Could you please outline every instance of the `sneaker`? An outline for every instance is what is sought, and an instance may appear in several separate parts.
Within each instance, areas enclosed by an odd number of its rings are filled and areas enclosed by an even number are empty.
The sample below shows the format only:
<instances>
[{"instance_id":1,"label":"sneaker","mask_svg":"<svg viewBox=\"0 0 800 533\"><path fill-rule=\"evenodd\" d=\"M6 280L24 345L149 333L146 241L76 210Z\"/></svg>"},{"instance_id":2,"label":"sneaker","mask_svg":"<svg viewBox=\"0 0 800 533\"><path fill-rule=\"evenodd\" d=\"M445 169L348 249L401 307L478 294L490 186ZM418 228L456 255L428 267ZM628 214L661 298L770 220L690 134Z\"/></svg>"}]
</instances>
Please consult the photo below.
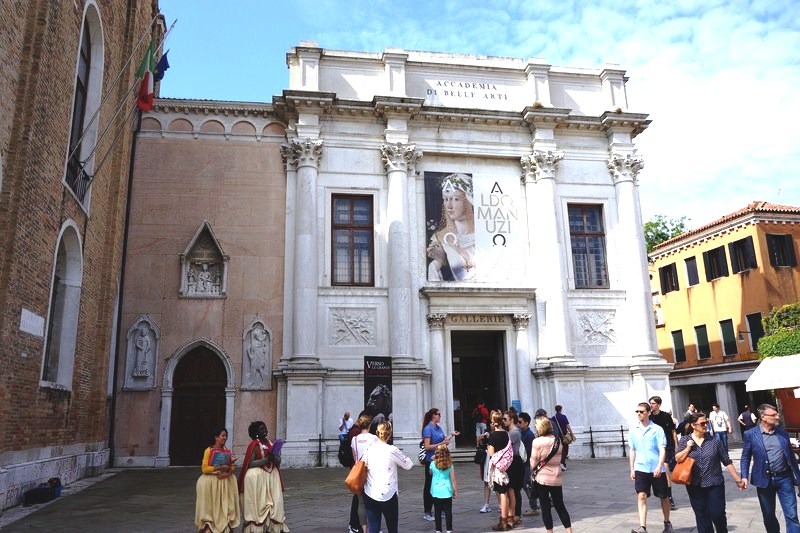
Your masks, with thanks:
<instances>
[{"instance_id":1,"label":"sneaker","mask_svg":"<svg viewBox=\"0 0 800 533\"><path fill-rule=\"evenodd\" d=\"M662 532L663 533L674 533L674 530L670 521L666 521L665 523L664 521L664 528Z\"/></svg>"},{"instance_id":2,"label":"sneaker","mask_svg":"<svg viewBox=\"0 0 800 533\"><path fill-rule=\"evenodd\" d=\"M567 470L567 466L565 464L561 464L560 466L562 471L566 471Z\"/></svg>"},{"instance_id":3,"label":"sneaker","mask_svg":"<svg viewBox=\"0 0 800 533\"><path fill-rule=\"evenodd\" d=\"M672 497L669 497L670 507L671 510L677 510L677 507Z\"/></svg>"},{"instance_id":4,"label":"sneaker","mask_svg":"<svg viewBox=\"0 0 800 533\"><path fill-rule=\"evenodd\" d=\"M487 513L491 511L491 510L488 504L484 504L482 508L481 508L479 512L482 513Z\"/></svg>"},{"instance_id":5,"label":"sneaker","mask_svg":"<svg viewBox=\"0 0 800 533\"><path fill-rule=\"evenodd\" d=\"M631 530L631 533L647 533L646 527L642 526L639 527Z\"/></svg>"},{"instance_id":6,"label":"sneaker","mask_svg":"<svg viewBox=\"0 0 800 533\"><path fill-rule=\"evenodd\" d=\"M357 529L356 529L351 526L348 527L348 532L351 533L362 533Z\"/></svg>"},{"instance_id":7,"label":"sneaker","mask_svg":"<svg viewBox=\"0 0 800 533\"><path fill-rule=\"evenodd\" d=\"M435 519L432 513L426 513L423 515L423 519L427 521L434 521Z\"/></svg>"},{"instance_id":8,"label":"sneaker","mask_svg":"<svg viewBox=\"0 0 800 533\"><path fill-rule=\"evenodd\" d=\"M529 509L523 513L523 516L538 516L540 515L540 511L535 509Z\"/></svg>"}]
</instances>

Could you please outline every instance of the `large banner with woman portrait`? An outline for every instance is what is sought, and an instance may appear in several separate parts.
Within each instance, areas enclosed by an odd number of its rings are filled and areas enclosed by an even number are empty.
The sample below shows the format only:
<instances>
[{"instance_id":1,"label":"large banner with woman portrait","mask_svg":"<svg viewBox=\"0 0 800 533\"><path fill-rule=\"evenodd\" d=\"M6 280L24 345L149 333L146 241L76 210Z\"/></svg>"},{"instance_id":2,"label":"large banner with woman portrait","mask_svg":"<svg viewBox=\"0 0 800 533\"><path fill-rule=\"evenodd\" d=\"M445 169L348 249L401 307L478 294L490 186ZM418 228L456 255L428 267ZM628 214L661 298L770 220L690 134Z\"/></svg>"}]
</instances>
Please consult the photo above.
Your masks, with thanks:
<instances>
[{"instance_id":1,"label":"large banner with woman portrait","mask_svg":"<svg viewBox=\"0 0 800 533\"><path fill-rule=\"evenodd\" d=\"M521 203L519 178L513 176L500 178L474 175L470 173L425 172L426 202L426 228L427 280L434 281L490 282L519 282L523 271L522 258L522 236L526 234L520 220L520 207Z\"/></svg>"}]
</instances>

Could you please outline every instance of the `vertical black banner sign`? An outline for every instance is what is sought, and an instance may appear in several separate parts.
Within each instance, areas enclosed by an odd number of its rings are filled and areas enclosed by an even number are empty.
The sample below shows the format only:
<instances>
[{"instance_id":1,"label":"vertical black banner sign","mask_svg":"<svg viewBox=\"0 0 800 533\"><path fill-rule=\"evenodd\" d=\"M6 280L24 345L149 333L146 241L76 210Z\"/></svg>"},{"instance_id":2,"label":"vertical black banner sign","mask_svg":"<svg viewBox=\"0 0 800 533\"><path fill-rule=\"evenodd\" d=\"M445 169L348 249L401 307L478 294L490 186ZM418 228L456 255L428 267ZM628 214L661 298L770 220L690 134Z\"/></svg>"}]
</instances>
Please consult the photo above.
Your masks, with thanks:
<instances>
[{"instance_id":1,"label":"vertical black banner sign","mask_svg":"<svg viewBox=\"0 0 800 533\"><path fill-rule=\"evenodd\" d=\"M364 388L365 410L375 417L374 425L386 419L391 420L392 408L392 362L391 357L364 357Z\"/></svg>"}]
</instances>

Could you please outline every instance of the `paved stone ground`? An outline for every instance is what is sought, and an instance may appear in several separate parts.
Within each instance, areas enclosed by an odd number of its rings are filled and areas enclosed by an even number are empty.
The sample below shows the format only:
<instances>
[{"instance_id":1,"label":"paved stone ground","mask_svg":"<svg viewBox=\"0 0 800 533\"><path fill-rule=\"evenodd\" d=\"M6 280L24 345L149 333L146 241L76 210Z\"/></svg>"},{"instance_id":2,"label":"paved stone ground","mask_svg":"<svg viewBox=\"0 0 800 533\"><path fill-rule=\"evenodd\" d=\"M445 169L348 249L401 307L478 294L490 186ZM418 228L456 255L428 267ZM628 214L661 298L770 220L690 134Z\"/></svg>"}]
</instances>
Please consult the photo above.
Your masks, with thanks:
<instances>
[{"instance_id":1,"label":"paved stone ground","mask_svg":"<svg viewBox=\"0 0 800 533\"><path fill-rule=\"evenodd\" d=\"M4 532L52 531L67 532L193 532L194 487L200 469L178 467L162 469L128 469L111 471L97 478L77 482L65 487L60 498L46 504L8 509L0 518L0 528ZM565 475L565 502L572 519L574 532L628 532L638 524L632 483L629 479L627 458L572 460ZM346 533L351 497L342 483L346 473L343 468L325 469L284 469L285 493L288 523L294 533L319 532ZM492 497L493 512L480 515L482 488L475 464L457 464L460 493L454 503L454 532L487 532L497 520L496 500ZM400 471L400 532L434 532L434 523L422 521L422 497L423 471L416 464L412 471ZM729 530L733 532L764 531L755 491L752 487L741 493L726 473L726 490ZM685 533L697 531L684 487L674 487L674 497L680 509L671 513L675 531ZM655 501L651 499L649 522L651 532L660 533L662 517ZM543 531L541 516L524 519L523 526L514 530L521 532ZM738 469L739 449L731 452ZM563 531L556 518L556 531Z\"/></svg>"}]
</instances>

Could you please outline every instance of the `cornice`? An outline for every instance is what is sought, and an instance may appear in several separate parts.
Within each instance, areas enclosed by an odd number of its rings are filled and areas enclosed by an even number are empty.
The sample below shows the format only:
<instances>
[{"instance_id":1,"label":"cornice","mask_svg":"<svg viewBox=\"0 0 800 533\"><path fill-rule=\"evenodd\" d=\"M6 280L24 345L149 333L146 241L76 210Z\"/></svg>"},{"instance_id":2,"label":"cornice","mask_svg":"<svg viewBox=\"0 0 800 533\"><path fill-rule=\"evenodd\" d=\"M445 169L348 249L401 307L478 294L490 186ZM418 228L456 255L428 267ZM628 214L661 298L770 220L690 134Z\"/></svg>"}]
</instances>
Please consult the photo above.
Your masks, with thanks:
<instances>
[{"instance_id":1,"label":"cornice","mask_svg":"<svg viewBox=\"0 0 800 533\"><path fill-rule=\"evenodd\" d=\"M284 90L282 97L288 111L296 112L300 108L312 110L316 109L326 113L334 104L337 99L335 93L327 92L292 90Z\"/></svg>"},{"instance_id":2,"label":"cornice","mask_svg":"<svg viewBox=\"0 0 800 533\"><path fill-rule=\"evenodd\" d=\"M374 96L372 103L376 112L380 115L385 117L391 114L398 114L412 117L418 113L422 109L424 102L423 98L400 97L386 96Z\"/></svg>"},{"instance_id":3,"label":"cornice","mask_svg":"<svg viewBox=\"0 0 800 533\"><path fill-rule=\"evenodd\" d=\"M159 98L154 101L154 110L149 114L168 113L199 114L204 115L245 116L276 117L276 111L273 105L266 103L202 100Z\"/></svg>"},{"instance_id":4,"label":"cornice","mask_svg":"<svg viewBox=\"0 0 800 533\"><path fill-rule=\"evenodd\" d=\"M616 111L606 111L600 117L603 127L608 130L617 129L621 129L629 132L633 138L645 130L652 121L647 119L648 114L622 112Z\"/></svg>"},{"instance_id":5,"label":"cornice","mask_svg":"<svg viewBox=\"0 0 800 533\"><path fill-rule=\"evenodd\" d=\"M571 110L567 108L555 108L539 106L534 105L525 107L522 112L522 117L525 122L531 125L543 124L552 124L559 125L570 119L569 114Z\"/></svg>"}]
</instances>

